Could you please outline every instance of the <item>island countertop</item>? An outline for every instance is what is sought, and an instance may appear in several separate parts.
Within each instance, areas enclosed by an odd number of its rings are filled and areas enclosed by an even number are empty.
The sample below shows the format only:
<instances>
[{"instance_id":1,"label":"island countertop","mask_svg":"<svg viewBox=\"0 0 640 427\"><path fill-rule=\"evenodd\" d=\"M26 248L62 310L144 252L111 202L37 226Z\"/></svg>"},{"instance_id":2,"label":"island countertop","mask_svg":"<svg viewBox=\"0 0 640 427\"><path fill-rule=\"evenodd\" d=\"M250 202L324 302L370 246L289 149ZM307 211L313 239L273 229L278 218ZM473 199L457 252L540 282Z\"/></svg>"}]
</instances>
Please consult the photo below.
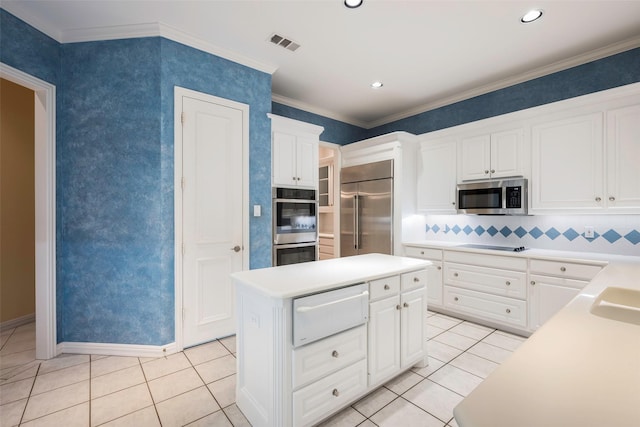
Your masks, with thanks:
<instances>
[{"instance_id":1,"label":"island countertop","mask_svg":"<svg viewBox=\"0 0 640 427\"><path fill-rule=\"evenodd\" d=\"M520 348L473 391L453 411L459 427L505 427L616 426L623 427L640 426L640 325L610 319L594 315L590 310L597 297L608 287L617 287L640 290L640 263L612 262L600 272L580 294L529 338Z\"/></svg>"},{"instance_id":2,"label":"island countertop","mask_svg":"<svg viewBox=\"0 0 640 427\"><path fill-rule=\"evenodd\" d=\"M232 278L268 296L278 298L290 298L323 291L352 284L356 281L366 281L425 268L431 264L429 261L382 254L366 254L340 258L244 271L231 274Z\"/></svg>"}]
</instances>

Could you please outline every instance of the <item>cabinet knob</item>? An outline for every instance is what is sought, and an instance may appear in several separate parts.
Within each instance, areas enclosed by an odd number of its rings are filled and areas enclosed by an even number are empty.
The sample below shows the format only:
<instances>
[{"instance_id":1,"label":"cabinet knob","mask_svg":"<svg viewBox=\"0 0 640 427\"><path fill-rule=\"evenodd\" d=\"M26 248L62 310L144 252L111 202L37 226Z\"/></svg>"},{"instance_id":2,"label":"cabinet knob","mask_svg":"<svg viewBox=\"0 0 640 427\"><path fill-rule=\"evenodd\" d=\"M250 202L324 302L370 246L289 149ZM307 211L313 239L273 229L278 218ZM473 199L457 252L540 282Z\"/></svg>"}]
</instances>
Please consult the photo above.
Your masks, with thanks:
<instances>
[{"instance_id":1,"label":"cabinet knob","mask_svg":"<svg viewBox=\"0 0 640 427\"><path fill-rule=\"evenodd\" d=\"M416 283L420 282L420 279L418 277L414 277L413 281Z\"/></svg>"},{"instance_id":2,"label":"cabinet knob","mask_svg":"<svg viewBox=\"0 0 640 427\"><path fill-rule=\"evenodd\" d=\"M424 255L424 251L421 251L420 254L423 255Z\"/></svg>"},{"instance_id":3,"label":"cabinet knob","mask_svg":"<svg viewBox=\"0 0 640 427\"><path fill-rule=\"evenodd\" d=\"M563 272L567 271L566 270L566 267L562 266L561 268L560 266L560 271Z\"/></svg>"},{"instance_id":4,"label":"cabinet knob","mask_svg":"<svg viewBox=\"0 0 640 427\"><path fill-rule=\"evenodd\" d=\"M332 357L337 358L338 358L339 354L338 351L334 350L332 353Z\"/></svg>"},{"instance_id":5,"label":"cabinet knob","mask_svg":"<svg viewBox=\"0 0 640 427\"><path fill-rule=\"evenodd\" d=\"M398 304L397 306L396 304L396 310L400 310L401 308L402 307Z\"/></svg>"},{"instance_id":6,"label":"cabinet knob","mask_svg":"<svg viewBox=\"0 0 640 427\"><path fill-rule=\"evenodd\" d=\"M442 268L443 267L439 266L438 265L437 270L441 270Z\"/></svg>"},{"instance_id":7,"label":"cabinet knob","mask_svg":"<svg viewBox=\"0 0 640 427\"><path fill-rule=\"evenodd\" d=\"M460 299L458 297L454 297L454 301L458 301Z\"/></svg>"},{"instance_id":8,"label":"cabinet knob","mask_svg":"<svg viewBox=\"0 0 640 427\"><path fill-rule=\"evenodd\" d=\"M458 273L457 272L453 274L454 277L458 277Z\"/></svg>"},{"instance_id":9,"label":"cabinet knob","mask_svg":"<svg viewBox=\"0 0 640 427\"><path fill-rule=\"evenodd\" d=\"M337 389L333 389L332 394L334 396L338 397L339 395L339 391Z\"/></svg>"},{"instance_id":10,"label":"cabinet knob","mask_svg":"<svg viewBox=\"0 0 640 427\"><path fill-rule=\"evenodd\" d=\"M602 200L601 197L596 197L595 200L596 202L600 202Z\"/></svg>"},{"instance_id":11,"label":"cabinet knob","mask_svg":"<svg viewBox=\"0 0 640 427\"><path fill-rule=\"evenodd\" d=\"M491 172L492 174L495 173L495 169L491 169Z\"/></svg>"},{"instance_id":12,"label":"cabinet knob","mask_svg":"<svg viewBox=\"0 0 640 427\"><path fill-rule=\"evenodd\" d=\"M511 311L508 307L506 310L507 315L508 314L512 313L511 312Z\"/></svg>"},{"instance_id":13,"label":"cabinet knob","mask_svg":"<svg viewBox=\"0 0 640 427\"><path fill-rule=\"evenodd\" d=\"M296 181L296 177L292 177L292 180L295 181Z\"/></svg>"},{"instance_id":14,"label":"cabinet knob","mask_svg":"<svg viewBox=\"0 0 640 427\"><path fill-rule=\"evenodd\" d=\"M409 308L409 304L406 302L404 302L403 305L403 307L407 308L408 306Z\"/></svg>"},{"instance_id":15,"label":"cabinet knob","mask_svg":"<svg viewBox=\"0 0 640 427\"><path fill-rule=\"evenodd\" d=\"M537 283L535 281L531 281L530 283L531 285L535 285Z\"/></svg>"},{"instance_id":16,"label":"cabinet knob","mask_svg":"<svg viewBox=\"0 0 640 427\"><path fill-rule=\"evenodd\" d=\"M299 177L297 177L297 181L300 181L301 178Z\"/></svg>"},{"instance_id":17,"label":"cabinet knob","mask_svg":"<svg viewBox=\"0 0 640 427\"><path fill-rule=\"evenodd\" d=\"M452 205L455 205L457 203L453 202L452 201Z\"/></svg>"},{"instance_id":18,"label":"cabinet knob","mask_svg":"<svg viewBox=\"0 0 640 427\"><path fill-rule=\"evenodd\" d=\"M485 174L489 174L489 170L485 170L484 172Z\"/></svg>"},{"instance_id":19,"label":"cabinet knob","mask_svg":"<svg viewBox=\"0 0 640 427\"><path fill-rule=\"evenodd\" d=\"M388 284L385 284L384 286L384 290L389 290L390 288Z\"/></svg>"},{"instance_id":20,"label":"cabinet knob","mask_svg":"<svg viewBox=\"0 0 640 427\"><path fill-rule=\"evenodd\" d=\"M510 281L506 281L506 286L510 286L511 284L511 282Z\"/></svg>"},{"instance_id":21,"label":"cabinet knob","mask_svg":"<svg viewBox=\"0 0 640 427\"><path fill-rule=\"evenodd\" d=\"M609 201L615 201L615 197L611 196L609 197Z\"/></svg>"}]
</instances>

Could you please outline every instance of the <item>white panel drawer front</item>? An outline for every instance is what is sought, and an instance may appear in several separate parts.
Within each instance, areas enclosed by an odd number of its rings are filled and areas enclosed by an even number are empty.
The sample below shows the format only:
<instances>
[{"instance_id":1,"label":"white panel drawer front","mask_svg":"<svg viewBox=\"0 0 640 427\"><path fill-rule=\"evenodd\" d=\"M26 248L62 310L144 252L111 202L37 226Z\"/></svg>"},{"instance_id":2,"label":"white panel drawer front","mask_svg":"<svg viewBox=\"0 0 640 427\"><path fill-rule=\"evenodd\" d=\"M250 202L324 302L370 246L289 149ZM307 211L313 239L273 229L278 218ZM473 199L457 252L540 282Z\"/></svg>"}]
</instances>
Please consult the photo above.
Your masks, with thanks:
<instances>
[{"instance_id":1,"label":"white panel drawer front","mask_svg":"<svg viewBox=\"0 0 640 427\"><path fill-rule=\"evenodd\" d=\"M424 288L427 286L427 270L421 270L414 272L406 273L402 274L401 279L401 291L405 291L413 289Z\"/></svg>"},{"instance_id":2,"label":"white panel drawer front","mask_svg":"<svg viewBox=\"0 0 640 427\"><path fill-rule=\"evenodd\" d=\"M527 258L495 255L490 255L467 252L449 251L444 251L444 257L445 261L466 264L471 264L480 266L515 270L526 271L527 267Z\"/></svg>"},{"instance_id":3,"label":"white panel drawer front","mask_svg":"<svg viewBox=\"0 0 640 427\"><path fill-rule=\"evenodd\" d=\"M523 328L527 327L526 301L486 294L470 290L448 286L444 286L444 306L449 309L494 321Z\"/></svg>"},{"instance_id":4,"label":"white panel drawer front","mask_svg":"<svg viewBox=\"0 0 640 427\"><path fill-rule=\"evenodd\" d=\"M371 301L379 299L388 297L399 293L400 287L400 276L391 276L386 278L374 280L369 282L370 288L369 287L370 297Z\"/></svg>"},{"instance_id":5,"label":"white panel drawer front","mask_svg":"<svg viewBox=\"0 0 640 427\"><path fill-rule=\"evenodd\" d=\"M600 272L603 266L597 265L566 262L541 260L537 259L530 259L530 272L533 273L550 275L560 277L564 277L590 281Z\"/></svg>"},{"instance_id":6,"label":"white panel drawer front","mask_svg":"<svg viewBox=\"0 0 640 427\"><path fill-rule=\"evenodd\" d=\"M445 283L449 285L454 285L458 287L510 297L516 298L525 299L527 294L526 279L526 273L522 272L481 267L470 265L450 263L445 263Z\"/></svg>"},{"instance_id":7,"label":"white panel drawer front","mask_svg":"<svg viewBox=\"0 0 640 427\"><path fill-rule=\"evenodd\" d=\"M363 325L358 327L302 347L293 350L293 361L292 374L293 388L296 389L313 381L327 375L366 357L367 345L367 326Z\"/></svg>"},{"instance_id":8,"label":"white panel drawer front","mask_svg":"<svg viewBox=\"0 0 640 427\"><path fill-rule=\"evenodd\" d=\"M293 393L293 426L309 426L319 421L334 409L343 406L363 392L367 386L367 365L366 360L362 360Z\"/></svg>"},{"instance_id":9,"label":"white panel drawer front","mask_svg":"<svg viewBox=\"0 0 640 427\"><path fill-rule=\"evenodd\" d=\"M419 247L409 246L405 246L405 252L406 256L411 257L429 259L438 260L442 260L442 250L438 249L425 248Z\"/></svg>"}]
</instances>

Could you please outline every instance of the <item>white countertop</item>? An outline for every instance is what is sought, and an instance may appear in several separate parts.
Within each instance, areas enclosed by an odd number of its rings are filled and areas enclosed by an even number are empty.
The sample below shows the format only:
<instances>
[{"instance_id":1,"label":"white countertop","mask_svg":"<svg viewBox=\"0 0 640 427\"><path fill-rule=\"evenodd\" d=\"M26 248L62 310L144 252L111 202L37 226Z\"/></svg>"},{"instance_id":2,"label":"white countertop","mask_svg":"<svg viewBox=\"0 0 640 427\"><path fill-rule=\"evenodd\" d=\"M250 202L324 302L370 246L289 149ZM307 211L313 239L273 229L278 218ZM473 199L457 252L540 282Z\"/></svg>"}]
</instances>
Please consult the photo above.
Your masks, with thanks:
<instances>
[{"instance_id":1,"label":"white countertop","mask_svg":"<svg viewBox=\"0 0 640 427\"><path fill-rule=\"evenodd\" d=\"M611 261L578 296L536 332L508 359L455 408L454 414L459 427L561 427L585 427L597 426L640 427L640 326L593 315L589 310L596 297L607 287L614 286L640 290L640 261L630 262Z\"/></svg>"},{"instance_id":2,"label":"white countertop","mask_svg":"<svg viewBox=\"0 0 640 427\"><path fill-rule=\"evenodd\" d=\"M403 245L415 246L429 248L451 250L480 253L505 256L531 258L559 261L583 263L596 261L603 264L603 265L611 261L630 262L640 261L640 256L628 256L603 253L552 250L544 249L528 248L525 251L517 252L469 248L462 247L463 243L457 242L449 242L421 240L419 241L409 241L403 242ZM502 244L502 246L509 246L509 244Z\"/></svg>"},{"instance_id":3,"label":"white countertop","mask_svg":"<svg viewBox=\"0 0 640 427\"><path fill-rule=\"evenodd\" d=\"M279 298L290 298L323 291L351 284L399 274L424 268L430 265L429 261L403 257L379 254L367 254L348 257L339 258L238 272L231 275L234 280L251 287L268 296Z\"/></svg>"}]
</instances>

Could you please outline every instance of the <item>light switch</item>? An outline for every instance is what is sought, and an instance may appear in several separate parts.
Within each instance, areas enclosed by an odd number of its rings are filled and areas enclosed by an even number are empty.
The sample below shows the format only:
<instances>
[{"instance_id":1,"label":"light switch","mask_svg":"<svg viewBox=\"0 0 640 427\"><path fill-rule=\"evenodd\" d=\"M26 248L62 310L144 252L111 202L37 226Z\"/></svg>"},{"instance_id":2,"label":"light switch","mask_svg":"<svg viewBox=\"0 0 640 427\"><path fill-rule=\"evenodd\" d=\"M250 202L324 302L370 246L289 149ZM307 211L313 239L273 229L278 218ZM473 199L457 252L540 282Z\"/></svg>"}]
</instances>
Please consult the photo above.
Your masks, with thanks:
<instances>
[{"instance_id":1,"label":"light switch","mask_svg":"<svg viewBox=\"0 0 640 427\"><path fill-rule=\"evenodd\" d=\"M253 208L253 216L256 217L260 217L261 215L261 205L254 205Z\"/></svg>"}]
</instances>

